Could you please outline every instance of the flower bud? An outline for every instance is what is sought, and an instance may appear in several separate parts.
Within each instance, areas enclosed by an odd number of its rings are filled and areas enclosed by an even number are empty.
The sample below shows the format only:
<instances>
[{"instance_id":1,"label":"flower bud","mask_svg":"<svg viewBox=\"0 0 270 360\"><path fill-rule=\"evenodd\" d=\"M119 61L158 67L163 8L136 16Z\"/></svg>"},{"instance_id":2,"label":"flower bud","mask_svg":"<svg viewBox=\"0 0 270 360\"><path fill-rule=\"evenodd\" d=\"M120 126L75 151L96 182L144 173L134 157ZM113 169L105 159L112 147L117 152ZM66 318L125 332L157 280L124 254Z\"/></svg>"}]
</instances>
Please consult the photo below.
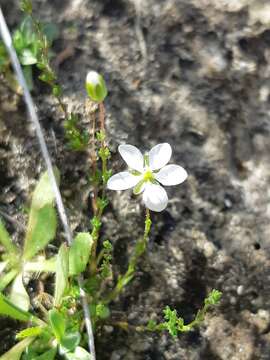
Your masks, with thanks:
<instances>
[{"instance_id":1,"label":"flower bud","mask_svg":"<svg viewBox=\"0 0 270 360\"><path fill-rule=\"evenodd\" d=\"M101 75L94 71L90 71L87 75L86 80L86 90L88 95L91 99L92 100L96 102L102 102L105 98L107 95L107 90L105 82L102 76L103 75Z\"/></svg>"}]
</instances>

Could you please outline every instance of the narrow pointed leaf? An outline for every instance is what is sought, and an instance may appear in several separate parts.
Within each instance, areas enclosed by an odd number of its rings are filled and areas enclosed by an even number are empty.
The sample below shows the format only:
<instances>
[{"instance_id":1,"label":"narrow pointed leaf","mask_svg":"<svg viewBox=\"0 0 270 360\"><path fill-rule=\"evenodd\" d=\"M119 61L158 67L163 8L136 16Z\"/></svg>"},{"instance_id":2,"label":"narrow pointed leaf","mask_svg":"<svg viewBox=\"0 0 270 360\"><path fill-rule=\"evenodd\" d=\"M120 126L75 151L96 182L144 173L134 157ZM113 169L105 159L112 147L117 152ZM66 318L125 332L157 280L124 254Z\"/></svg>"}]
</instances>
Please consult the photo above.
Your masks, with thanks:
<instances>
[{"instance_id":1,"label":"narrow pointed leaf","mask_svg":"<svg viewBox=\"0 0 270 360\"><path fill-rule=\"evenodd\" d=\"M66 322L64 316L55 308L49 311L49 321L53 332L59 343L64 336L66 327Z\"/></svg>"},{"instance_id":2,"label":"narrow pointed leaf","mask_svg":"<svg viewBox=\"0 0 270 360\"><path fill-rule=\"evenodd\" d=\"M16 276L18 274L18 270L16 269L12 269L14 270L11 270L4 275L3 274L0 278L0 292L4 290Z\"/></svg>"},{"instance_id":3,"label":"narrow pointed leaf","mask_svg":"<svg viewBox=\"0 0 270 360\"><path fill-rule=\"evenodd\" d=\"M29 337L35 337L41 334L42 332L42 327L38 326L34 327L30 327L25 329L21 331L16 335L16 339L20 340Z\"/></svg>"},{"instance_id":4,"label":"narrow pointed leaf","mask_svg":"<svg viewBox=\"0 0 270 360\"><path fill-rule=\"evenodd\" d=\"M0 357L0 360L20 360L23 352L31 343L34 339L35 338L27 338L23 340L10 349L10 350Z\"/></svg>"},{"instance_id":5,"label":"narrow pointed leaf","mask_svg":"<svg viewBox=\"0 0 270 360\"><path fill-rule=\"evenodd\" d=\"M26 235L23 255L24 259L30 259L40 251L44 249L47 244L54 239L57 225L57 221L56 212L54 208L54 194L47 171L41 177L35 189L33 194L29 218ZM59 179L59 174L57 170L54 171Z\"/></svg>"},{"instance_id":6,"label":"narrow pointed leaf","mask_svg":"<svg viewBox=\"0 0 270 360\"><path fill-rule=\"evenodd\" d=\"M75 238L70 248L69 255L69 274L72 275L77 275L84 271L86 267L89 260L90 255L93 242L91 235L88 233L79 233Z\"/></svg>"},{"instance_id":7,"label":"narrow pointed leaf","mask_svg":"<svg viewBox=\"0 0 270 360\"><path fill-rule=\"evenodd\" d=\"M57 223L57 219L56 212L52 205L49 204L40 209L31 209L30 214L26 237L25 242L24 253L23 255L24 259L30 259L34 257L39 251L43 250L48 243L54 239L56 231Z\"/></svg>"},{"instance_id":8,"label":"narrow pointed leaf","mask_svg":"<svg viewBox=\"0 0 270 360\"><path fill-rule=\"evenodd\" d=\"M54 302L54 306L58 307L61 303L63 297L68 287L69 264L69 250L66 244L62 244L60 248L57 256L56 267L56 276L55 287Z\"/></svg>"},{"instance_id":9,"label":"narrow pointed leaf","mask_svg":"<svg viewBox=\"0 0 270 360\"><path fill-rule=\"evenodd\" d=\"M24 286L23 282L22 273L19 273L13 282L10 294L10 301L15 305L21 309L27 311L29 310L30 306L30 301L29 296Z\"/></svg>"},{"instance_id":10,"label":"narrow pointed leaf","mask_svg":"<svg viewBox=\"0 0 270 360\"><path fill-rule=\"evenodd\" d=\"M14 319L24 321L29 321L34 320L34 316L30 313L22 310L10 302L4 295L0 293L0 315L7 316L8 316Z\"/></svg>"}]
</instances>

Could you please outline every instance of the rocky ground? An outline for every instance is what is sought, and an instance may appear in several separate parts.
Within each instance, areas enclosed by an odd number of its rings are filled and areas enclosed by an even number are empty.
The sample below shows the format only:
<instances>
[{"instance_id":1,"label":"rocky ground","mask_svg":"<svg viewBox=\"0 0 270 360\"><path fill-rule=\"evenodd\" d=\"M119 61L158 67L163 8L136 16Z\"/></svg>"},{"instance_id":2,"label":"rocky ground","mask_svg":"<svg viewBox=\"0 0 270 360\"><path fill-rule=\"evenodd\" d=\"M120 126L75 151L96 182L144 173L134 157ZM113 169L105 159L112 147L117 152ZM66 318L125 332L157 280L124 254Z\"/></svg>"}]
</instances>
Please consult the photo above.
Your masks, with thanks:
<instances>
[{"instance_id":1,"label":"rocky ground","mask_svg":"<svg viewBox=\"0 0 270 360\"><path fill-rule=\"evenodd\" d=\"M148 254L141 263L138 276L112 310L122 318L128 319L132 324L143 324L151 317L160 318L162 309L166 304L175 307L186 320L191 320L212 287L224 291L221 306L209 314L202 327L173 341L168 335L137 334L107 327L97 340L98 359L103 360L181 360L270 360L270 236L270 194L268 185L270 178L270 103L270 3L262 0L144 0L81 0L49 1L35 0L35 13L44 20L52 21L59 26L60 36L55 46L56 55L65 50L66 56L59 65L57 70L65 91L65 99L71 108L84 113L83 103L85 99L84 80L88 69L96 69L104 74L110 93L106 102L107 122L114 172L124 168L116 151L118 144L126 142L145 150L159 142L169 142L173 148L173 161L188 169L189 178L183 185L169 189L170 200L168 208L162 213L153 215L154 226L151 235ZM28 124L22 100L1 88L0 121L0 209L19 220L24 218L20 213L43 166L35 134ZM65 145L62 119L56 105L42 85L37 83L34 95L53 159L62 172L62 189L74 230L87 229L89 216L88 160L85 155L68 151ZM115 244L114 259L116 270L123 271L127 263L127 256L142 231L143 221L143 205L128 192L109 193L111 204L105 215L103 234ZM11 28L22 18L16 1L1 0ZM12 324L1 322L1 349L5 349Z\"/></svg>"}]
</instances>

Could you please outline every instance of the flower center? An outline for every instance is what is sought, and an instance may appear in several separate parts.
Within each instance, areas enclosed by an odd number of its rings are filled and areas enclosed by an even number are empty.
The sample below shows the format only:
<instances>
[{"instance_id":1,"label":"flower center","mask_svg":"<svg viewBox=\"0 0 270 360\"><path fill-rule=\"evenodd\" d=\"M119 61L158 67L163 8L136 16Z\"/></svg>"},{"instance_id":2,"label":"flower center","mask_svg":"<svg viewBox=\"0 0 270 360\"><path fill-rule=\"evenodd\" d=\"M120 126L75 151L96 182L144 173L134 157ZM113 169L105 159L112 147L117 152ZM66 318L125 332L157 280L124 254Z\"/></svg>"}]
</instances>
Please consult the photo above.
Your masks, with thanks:
<instances>
[{"instance_id":1,"label":"flower center","mask_svg":"<svg viewBox=\"0 0 270 360\"><path fill-rule=\"evenodd\" d=\"M145 182L150 181L152 182L154 179L154 178L153 174L151 170L146 170L143 176L143 179Z\"/></svg>"}]
</instances>

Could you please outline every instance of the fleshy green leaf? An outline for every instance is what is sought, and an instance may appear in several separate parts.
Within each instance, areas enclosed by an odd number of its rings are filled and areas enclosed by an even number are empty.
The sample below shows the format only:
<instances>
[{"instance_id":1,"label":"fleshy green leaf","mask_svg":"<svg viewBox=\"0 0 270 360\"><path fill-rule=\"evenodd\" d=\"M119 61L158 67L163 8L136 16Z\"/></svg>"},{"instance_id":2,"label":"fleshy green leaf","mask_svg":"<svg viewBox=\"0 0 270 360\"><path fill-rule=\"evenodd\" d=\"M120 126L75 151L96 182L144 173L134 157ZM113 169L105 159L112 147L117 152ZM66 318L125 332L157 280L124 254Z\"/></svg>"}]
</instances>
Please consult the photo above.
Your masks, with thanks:
<instances>
[{"instance_id":1,"label":"fleshy green leaf","mask_svg":"<svg viewBox=\"0 0 270 360\"><path fill-rule=\"evenodd\" d=\"M35 64L37 62L37 58L36 57L32 52L30 49L23 49L20 55L20 61L22 65L26 66Z\"/></svg>"},{"instance_id":2,"label":"fleshy green leaf","mask_svg":"<svg viewBox=\"0 0 270 360\"><path fill-rule=\"evenodd\" d=\"M41 334L42 332L42 327L38 326L36 327L30 327L25 329L21 331L16 335L16 339L20 339L19 340L29 337L35 337Z\"/></svg>"},{"instance_id":3,"label":"fleshy green leaf","mask_svg":"<svg viewBox=\"0 0 270 360\"><path fill-rule=\"evenodd\" d=\"M36 35L34 31L33 30L33 22L30 16L26 16L23 20L20 26L20 31L24 39L24 45L25 47L31 45L36 39Z\"/></svg>"},{"instance_id":4,"label":"fleshy green leaf","mask_svg":"<svg viewBox=\"0 0 270 360\"><path fill-rule=\"evenodd\" d=\"M55 203L54 202L54 193L49 176L47 172L46 172L42 174L40 179L35 189L33 194L31 207L33 207L37 209L44 207L46 205ZM60 179L60 174L58 169L54 167L54 173L56 177L58 183L59 185Z\"/></svg>"},{"instance_id":5,"label":"fleshy green leaf","mask_svg":"<svg viewBox=\"0 0 270 360\"><path fill-rule=\"evenodd\" d=\"M10 349L10 350L0 357L0 360L20 360L23 352L31 343L34 339L35 338L27 338L23 340Z\"/></svg>"},{"instance_id":6,"label":"fleshy green leaf","mask_svg":"<svg viewBox=\"0 0 270 360\"><path fill-rule=\"evenodd\" d=\"M11 239L1 219L0 220L0 242L5 248L8 253L13 254L18 254L18 250L17 247L13 244Z\"/></svg>"},{"instance_id":7,"label":"fleshy green leaf","mask_svg":"<svg viewBox=\"0 0 270 360\"><path fill-rule=\"evenodd\" d=\"M17 52L17 53L21 53L20 52L25 46L23 35L20 30L16 30L13 35L13 43L15 48Z\"/></svg>"},{"instance_id":8,"label":"fleshy green leaf","mask_svg":"<svg viewBox=\"0 0 270 360\"><path fill-rule=\"evenodd\" d=\"M59 36L59 30L55 23L47 23L45 25L44 23L42 30L46 37L48 42L51 43Z\"/></svg>"},{"instance_id":9,"label":"fleshy green leaf","mask_svg":"<svg viewBox=\"0 0 270 360\"><path fill-rule=\"evenodd\" d=\"M83 348L78 346L75 350L75 352L73 353L68 353L65 355L67 359L68 360L92 360L92 357L89 352L88 352Z\"/></svg>"},{"instance_id":10,"label":"fleshy green leaf","mask_svg":"<svg viewBox=\"0 0 270 360\"><path fill-rule=\"evenodd\" d=\"M49 319L52 330L59 343L64 336L66 327L66 322L64 316L55 308L49 311Z\"/></svg>"},{"instance_id":11,"label":"fleshy green leaf","mask_svg":"<svg viewBox=\"0 0 270 360\"><path fill-rule=\"evenodd\" d=\"M69 333L64 336L61 341L61 352L64 353L70 352L74 351L77 346L79 345L81 338L80 333L78 332L71 332L73 333Z\"/></svg>"},{"instance_id":12,"label":"fleshy green leaf","mask_svg":"<svg viewBox=\"0 0 270 360\"><path fill-rule=\"evenodd\" d=\"M61 303L62 299L68 287L69 263L69 250L66 244L62 244L60 248L57 256L56 267L56 276L55 287L54 302L54 306L58 307Z\"/></svg>"},{"instance_id":13,"label":"fleshy green leaf","mask_svg":"<svg viewBox=\"0 0 270 360\"><path fill-rule=\"evenodd\" d=\"M24 259L30 259L34 257L39 251L43 250L48 243L54 239L56 231L57 223L56 211L50 203L42 208L37 210L38 209L31 208L30 214L26 236L25 240L24 253L23 255Z\"/></svg>"},{"instance_id":14,"label":"fleshy green leaf","mask_svg":"<svg viewBox=\"0 0 270 360\"><path fill-rule=\"evenodd\" d=\"M24 259L31 259L38 252L42 250L50 241L54 239L56 230L57 223L57 219L55 210L53 205L54 201L54 193L51 184L50 179L46 171L41 177L35 189L33 194L29 218L25 241L24 251L23 255ZM55 174L59 179L59 172L55 169Z\"/></svg>"},{"instance_id":15,"label":"fleshy green leaf","mask_svg":"<svg viewBox=\"0 0 270 360\"><path fill-rule=\"evenodd\" d=\"M43 354L37 357L35 357L35 360L54 360L56 355L57 349L58 348L54 348L52 349L51 349L47 351Z\"/></svg>"},{"instance_id":16,"label":"fleshy green leaf","mask_svg":"<svg viewBox=\"0 0 270 360\"><path fill-rule=\"evenodd\" d=\"M34 316L28 312L22 310L10 302L4 295L0 293L0 314L6 316L8 316L14 319L24 321L29 321L34 319Z\"/></svg>"},{"instance_id":17,"label":"fleshy green leaf","mask_svg":"<svg viewBox=\"0 0 270 360\"><path fill-rule=\"evenodd\" d=\"M69 255L69 271L70 275L77 275L84 271L87 265L91 251L91 249L93 242L91 235L88 233L78 233L73 242L70 248Z\"/></svg>"},{"instance_id":18,"label":"fleshy green leaf","mask_svg":"<svg viewBox=\"0 0 270 360\"><path fill-rule=\"evenodd\" d=\"M10 297L10 301L19 308L25 311L28 311L30 307L30 301L29 296L24 286L22 277L22 273L21 273L19 274L18 274L13 283L11 288Z\"/></svg>"}]
</instances>

